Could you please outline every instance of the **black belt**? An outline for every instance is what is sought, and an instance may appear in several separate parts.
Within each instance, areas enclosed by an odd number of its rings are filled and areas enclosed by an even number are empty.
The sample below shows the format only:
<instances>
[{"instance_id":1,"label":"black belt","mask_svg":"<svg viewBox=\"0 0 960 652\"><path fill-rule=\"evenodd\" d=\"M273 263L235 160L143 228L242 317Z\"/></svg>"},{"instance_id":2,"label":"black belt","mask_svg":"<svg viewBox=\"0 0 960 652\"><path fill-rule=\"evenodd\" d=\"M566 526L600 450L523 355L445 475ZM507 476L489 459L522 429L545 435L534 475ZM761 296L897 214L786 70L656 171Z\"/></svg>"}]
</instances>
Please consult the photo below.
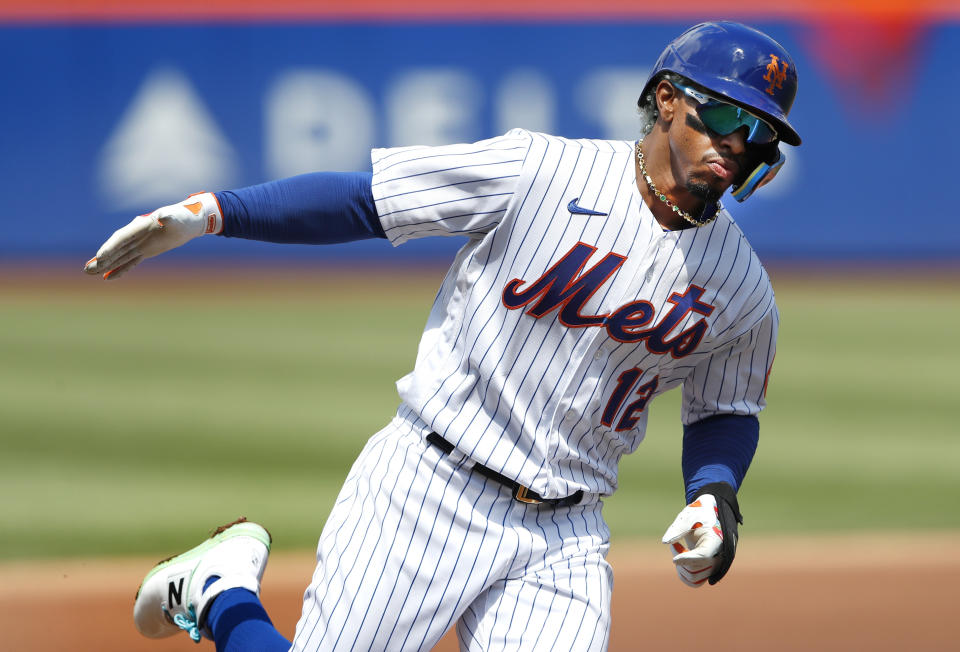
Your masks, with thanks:
<instances>
[{"instance_id":1,"label":"black belt","mask_svg":"<svg viewBox=\"0 0 960 652\"><path fill-rule=\"evenodd\" d=\"M476 462L472 468L478 473L511 489L513 498L520 502L530 504L543 504L557 507L574 505L579 503L583 496L582 489L567 497L556 499L546 498L500 473ZM426 441L440 449L444 454L448 455L455 450L455 446L446 440L436 432L430 432L426 437Z\"/></svg>"}]
</instances>

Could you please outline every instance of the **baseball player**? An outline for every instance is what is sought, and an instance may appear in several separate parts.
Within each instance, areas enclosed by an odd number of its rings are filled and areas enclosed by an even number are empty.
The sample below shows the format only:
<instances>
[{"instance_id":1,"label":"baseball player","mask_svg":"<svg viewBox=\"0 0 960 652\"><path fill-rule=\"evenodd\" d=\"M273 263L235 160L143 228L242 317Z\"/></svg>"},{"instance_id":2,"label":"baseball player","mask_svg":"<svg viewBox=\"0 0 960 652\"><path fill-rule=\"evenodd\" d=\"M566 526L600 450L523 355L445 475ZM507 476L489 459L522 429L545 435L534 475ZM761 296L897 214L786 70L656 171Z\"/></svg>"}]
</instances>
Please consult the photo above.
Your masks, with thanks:
<instances>
[{"instance_id":1,"label":"baseball player","mask_svg":"<svg viewBox=\"0 0 960 652\"><path fill-rule=\"evenodd\" d=\"M612 570L605 560L610 535L601 513L602 499L616 491L618 459L643 441L650 400L682 385L683 450L681 464L687 503L663 535L681 581L693 587L721 580L734 559L741 516L736 495L758 444L758 420L774 355L779 316L767 274L719 198L728 190L741 202L774 176L784 161L778 143L801 144L787 117L797 90L797 68L784 48L765 34L734 22L696 25L667 46L642 91L639 104L645 123L636 142L573 140L519 130L474 144L373 150L373 173L311 174L228 192L205 192L139 217L112 234L85 270L113 280L144 260L205 234L283 242L324 243L380 236L395 245L427 235L467 235L440 288L427 321L413 371L397 382L401 405L392 421L370 439L350 471L318 541L317 564L292 642L275 631L257 597L271 542L265 528L242 520L219 529L200 546L155 566L143 581L135 605L135 625L149 638L187 631L193 639L212 638L219 650L429 650L453 624L463 650L605 650L609 636Z\"/></svg>"}]
</instances>

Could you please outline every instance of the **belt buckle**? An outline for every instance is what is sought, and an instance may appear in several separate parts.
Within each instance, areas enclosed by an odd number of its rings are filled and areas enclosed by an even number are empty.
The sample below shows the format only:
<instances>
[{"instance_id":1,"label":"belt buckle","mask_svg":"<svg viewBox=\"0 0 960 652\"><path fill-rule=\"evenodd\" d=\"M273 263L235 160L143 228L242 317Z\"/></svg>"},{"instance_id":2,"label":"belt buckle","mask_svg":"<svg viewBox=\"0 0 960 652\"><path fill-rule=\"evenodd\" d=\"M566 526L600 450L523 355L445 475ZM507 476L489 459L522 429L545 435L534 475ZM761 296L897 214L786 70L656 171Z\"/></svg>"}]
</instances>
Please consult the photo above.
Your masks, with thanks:
<instances>
[{"instance_id":1,"label":"belt buckle","mask_svg":"<svg viewBox=\"0 0 960 652\"><path fill-rule=\"evenodd\" d=\"M513 498L518 501L527 504L542 504L543 501L530 495L530 491L527 487L518 484L513 493Z\"/></svg>"}]
</instances>

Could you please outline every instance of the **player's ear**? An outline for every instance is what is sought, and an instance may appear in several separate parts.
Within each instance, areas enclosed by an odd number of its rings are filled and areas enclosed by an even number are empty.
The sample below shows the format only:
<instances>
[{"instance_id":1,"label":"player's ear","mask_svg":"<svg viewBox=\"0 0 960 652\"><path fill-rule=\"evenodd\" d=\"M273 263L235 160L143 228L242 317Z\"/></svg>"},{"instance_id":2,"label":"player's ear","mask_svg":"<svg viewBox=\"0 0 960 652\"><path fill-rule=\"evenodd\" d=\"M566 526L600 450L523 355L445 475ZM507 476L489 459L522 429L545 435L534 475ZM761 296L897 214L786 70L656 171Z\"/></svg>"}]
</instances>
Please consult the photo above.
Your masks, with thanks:
<instances>
[{"instance_id":1,"label":"player's ear","mask_svg":"<svg viewBox=\"0 0 960 652\"><path fill-rule=\"evenodd\" d=\"M677 102L682 101L682 97L676 88L670 82L665 79L661 79L655 90L655 97L660 117L667 123L671 122L677 110Z\"/></svg>"}]
</instances>

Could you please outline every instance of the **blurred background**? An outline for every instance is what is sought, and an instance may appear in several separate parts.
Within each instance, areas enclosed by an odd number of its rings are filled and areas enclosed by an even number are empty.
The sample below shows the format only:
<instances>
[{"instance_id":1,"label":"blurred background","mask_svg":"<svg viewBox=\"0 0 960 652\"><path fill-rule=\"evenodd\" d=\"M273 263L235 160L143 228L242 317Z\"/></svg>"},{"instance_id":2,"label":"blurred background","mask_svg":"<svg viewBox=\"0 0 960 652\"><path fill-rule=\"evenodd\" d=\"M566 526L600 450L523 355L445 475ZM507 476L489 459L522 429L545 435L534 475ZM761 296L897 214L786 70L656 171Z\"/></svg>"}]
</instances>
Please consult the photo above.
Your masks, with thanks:
<instances>
[{"instance_id":1,"label":"blurred background","mask_svg":"<svg viewBox=\"0 0 960 652\"><path fill-rule=\"evenodd\" d=\"M196 191L232 188L315 170L368 170L370 147L474 141L520 126L570 137L635 139L637 94L663 47L689 26L706 19L733 18L765 30L794 54L801 85L790 120L805 139L775 181L742 205L726 202L771 273L783 320L757 457L740 493L746 520L737 567L718 592L683 593L657 541L683 503L678 391L652 403L647 440L621 464L621 488L605 505L618 576L612 649L676 647L690 620L676 605L692 605L716 649L949 649L955 642L948 592L960 577L957 397L960 393L960 209L956 200L960 149L960 4L955 0L742 0L654 3L641 0L332 1L328 0L0 0L0 589L0 621L9 649L162 649L134 633L128 617L133 591L151 561L183 549L240 513L268 525L276 542L269 581L284 633L292 633L317 537L350 465L368 437L388 421L398 405L393 381L411 369L429 305L461 240L434 237L393 249L383 240L328 247L281 246L207 237L144 265L114 284L81 274L81 267L110 233L133 217Z\"/></svg>"},{"instance_id":2,"label":"blurred background","mask_svg":"<svg viewBox=\"0 0 960 652\"><path fill-rule=\"evenodd\" d=\"M954 199L960 134L951 116L960 101L958 5L954 0L861 0L688 2L679 7L632 0L497 0L481 3L422 0L395 6L385 1L150 0L132 3L103 0L0 2L0 41L5 99L0 108L3 129L0 177L5 199L0 257L83 256L126 218L201 189L227 189L310 171L369 169L370 147L468 142L496 135L518 126L573 137L633 139L637 133L636 96L663 47L687 27L704 19L733 18L767 31L793 54L802 84L791 118L806 141L801 148L784 147L789 163L774 184L735 211L755 248L766 260L881 261L954 260L960 250L960 223ZM183 257L258 255L321 259L383 254L381 242L318 250L211 241L184 250ZM399 249L393 256L447 258L459 243L434 239Z\"/></svg>"},{"instance_id":3,"label":"blurred background","mask_svg":"<svg viewBox=\"0 0 960 652\"><path fill-rule=\"evenodd\" d=\"M35 0L0 3L3 100L0 104L0 488L0 559L165 553L238 512L265 521L285 547L311 548L354 455L397 407L393 382L412 367L419 335L442 274L462 240L430 238L393 249L383 240L332 247L278 246L208 237L145 265L115 284L83 276L81 266L113 230L139 214L197 191L231 188L315 170L366 170L371 147L473 141L519 126L574 137L633 139L637 134L636 97L662 48L687 27L704 19L733 18L757 26L785 45L796 60L801 88L790 119L804 138L775 182L742 205L727 203L773 276L784 320L760 448L742 497L750 531L769 534L895 530L949 532L958 528L960 441L955 414L960 313L960 211L957 204L960 7L953 0L688 2L681 6L613 0L456 2L356 0L345 2L174 0L137 2ZM667 395L653 406L648 440L624 464L620 491L605 511L615 536L656 539L681 505L679 397Z\"/></svg>"}]
</instances>

